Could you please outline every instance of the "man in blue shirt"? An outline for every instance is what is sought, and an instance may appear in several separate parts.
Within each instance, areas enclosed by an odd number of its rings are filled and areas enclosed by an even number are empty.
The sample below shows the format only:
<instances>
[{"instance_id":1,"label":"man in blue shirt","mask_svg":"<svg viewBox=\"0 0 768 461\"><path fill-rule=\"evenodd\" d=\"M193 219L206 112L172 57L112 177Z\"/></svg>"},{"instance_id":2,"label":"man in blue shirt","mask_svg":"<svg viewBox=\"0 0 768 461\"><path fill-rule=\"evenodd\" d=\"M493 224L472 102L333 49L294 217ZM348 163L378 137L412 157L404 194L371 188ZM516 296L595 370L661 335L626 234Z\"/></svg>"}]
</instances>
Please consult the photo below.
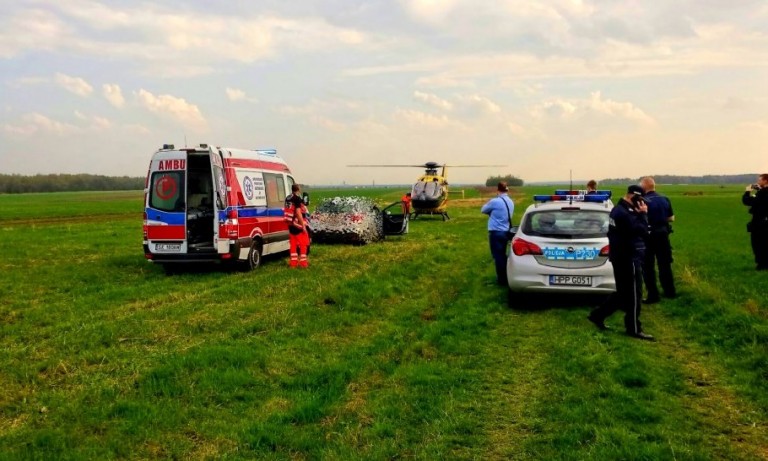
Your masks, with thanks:
<instances>
[{"instance_id":1,"label":"man in blue shirt","mask_svg":"<svg viewBox=\"0 0 768 461\"><path fill-rule=\"evenodd\" d=\"M642 301L648 304L657 303L659 299L659 292L656 281L656 265L658 265L659 280L665 297L670 298L676 297L676 292L671 265L673 261L672 252L669 236L672 231L671 224L675 218L669 198L657 193L655 189L655 180L651 177L643 177L640 184L644 191L644 196L647 202L650 231L647 242L643 271L647 297Z\"/></svg>"},{"instance_id":2,"label":"man in blue shirt","mask_svg":"<svg viewBox=\"0 0 768 461\"><path fill-rule=\"evenodd\" d=\"M506 182L499 182L497 186L497 197L490 200L480 209L482 213L489 215L488 226L490 250L495 263L497 282L500 285L507 285L506 263L507 255L507 249L510 238L509 232L512 221L512 214L514 210L514 204L508 195L508 188Z\"/></svg>"}]
</instances>

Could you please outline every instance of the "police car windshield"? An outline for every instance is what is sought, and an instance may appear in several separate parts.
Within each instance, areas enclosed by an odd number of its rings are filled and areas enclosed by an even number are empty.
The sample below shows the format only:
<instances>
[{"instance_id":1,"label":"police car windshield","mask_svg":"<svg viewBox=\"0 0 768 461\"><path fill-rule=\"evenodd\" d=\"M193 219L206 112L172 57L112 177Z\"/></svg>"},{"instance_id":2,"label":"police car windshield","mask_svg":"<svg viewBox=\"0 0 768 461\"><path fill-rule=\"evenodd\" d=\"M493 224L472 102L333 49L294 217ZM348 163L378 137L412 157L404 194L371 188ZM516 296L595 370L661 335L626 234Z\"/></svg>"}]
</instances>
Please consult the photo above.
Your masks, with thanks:
<instances>
[{"instance_id":1,"label":"police car windshield","mask_svg":"<svg viewBox=\"0 0 768 461\"><path fill-rule=\"evenodd\" d=\"M542 210L528 215L522 225L523 232L527 235L567 239L604 237L608 229L608 213L603 211L589 210Z\"/></svg>"}]
</instances>

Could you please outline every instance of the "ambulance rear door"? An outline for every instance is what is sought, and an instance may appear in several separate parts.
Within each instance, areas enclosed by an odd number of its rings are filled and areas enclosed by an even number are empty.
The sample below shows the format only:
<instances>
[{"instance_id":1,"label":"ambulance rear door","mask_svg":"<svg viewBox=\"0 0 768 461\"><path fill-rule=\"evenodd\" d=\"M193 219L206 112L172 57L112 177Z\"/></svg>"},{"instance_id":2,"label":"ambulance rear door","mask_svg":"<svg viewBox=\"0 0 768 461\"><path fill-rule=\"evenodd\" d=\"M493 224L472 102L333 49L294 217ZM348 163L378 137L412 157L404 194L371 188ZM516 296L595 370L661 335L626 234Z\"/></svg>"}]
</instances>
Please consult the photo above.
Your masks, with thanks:
<instances>
[{"instance_id":1,"label":"ambulance rear door","mask_svg":"<svg viewBox=\"0 0 768 461\"><path fill-rule=\"evenodd\" d=\"M186 151L159 151L154 157L150 165L146 209L145 207L148 250L154 254L187 254L186 227Z\"/></svg>"}]
</instances>

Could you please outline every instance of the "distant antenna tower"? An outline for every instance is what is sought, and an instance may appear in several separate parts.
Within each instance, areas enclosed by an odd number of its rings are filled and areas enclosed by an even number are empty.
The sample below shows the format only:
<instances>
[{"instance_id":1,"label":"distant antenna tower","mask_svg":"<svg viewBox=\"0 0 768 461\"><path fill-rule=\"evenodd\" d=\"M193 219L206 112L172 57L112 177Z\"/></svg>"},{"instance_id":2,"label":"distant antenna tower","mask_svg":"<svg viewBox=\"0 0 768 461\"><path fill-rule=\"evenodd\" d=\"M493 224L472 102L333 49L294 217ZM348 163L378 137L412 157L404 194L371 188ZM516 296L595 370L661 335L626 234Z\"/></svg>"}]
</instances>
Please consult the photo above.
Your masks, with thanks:
<instances>
[{"instance_id":1,"label":"distant antenna tower","mask_svg":"<svg viewBox=\"0 0 768 461\"><path fill-rule=\"evenodd\" d=\"M184 140L185 148L188 147L187 144L186 134L184 134Z\"/></svg>"}]
</instances>

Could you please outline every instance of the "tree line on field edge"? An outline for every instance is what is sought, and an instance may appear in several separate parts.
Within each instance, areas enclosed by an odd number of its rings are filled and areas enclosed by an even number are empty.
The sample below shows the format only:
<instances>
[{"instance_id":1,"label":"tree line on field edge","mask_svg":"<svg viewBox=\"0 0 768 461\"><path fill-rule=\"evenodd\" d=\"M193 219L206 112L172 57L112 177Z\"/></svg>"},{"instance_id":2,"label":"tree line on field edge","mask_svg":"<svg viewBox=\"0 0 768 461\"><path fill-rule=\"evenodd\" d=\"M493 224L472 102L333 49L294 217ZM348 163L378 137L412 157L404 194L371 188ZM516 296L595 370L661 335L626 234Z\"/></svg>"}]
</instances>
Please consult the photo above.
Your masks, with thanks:
<instances>
[{"instance_id":1,"label":"tree line on field edge","mask_svg":"<svg viewBox=\"0 0 768 461\"><path fill-rule=\"evenodd\" d=\"M40 174L31 176L0 174L0 193L18 193L51 192L132 190L142 190L145 185L145 178L123 176L119 177L87 174Z\"/></svg>"},{"instance_id":2,"label":"tree line on field edge","mask_svg":"<svg viewBox=\"0 0 768 461\"><path fill-rule=\"evenodd\" d=\"M111 176L84 174L41 174L28 176L15 174L0 174L0 193L66 192L83 191L142 190L145 185L145 177ZM691 176L679 175L654 175L655 181L660 184L747 184L754 181L757 173L748 174ZM511 174L488 177L484 184L489 187L495 187L499 181L505 181L509 186L520 187L524 185L524 180ZM610 178L597 181L602 185L624 185L637 182L641 178Z\"/></svg>"},{"instance_id":3,"label":"tree line on field edge","mask_svg":"<svg viewBox=\"0 0 768 461\"><path fill-rule=\"evenodd\" d=\"M498 183L503 181L507 183L508 186L519 187L524 185L523 179L517 177L511 174L508 174L504 176L492 176L488 177L484 185L488 187L496 186Z\"/></svg>"},{"instance_id":4,"label":"tree line on field edge","mask_svg":"<svg viewBox=\"0 0 768 461\"><path fill-rule=\"evenodd\" d=\"M657 184L676 184L680 185L687 184L701 185L734 184L748 184L754 182L759 173L749 173L747 174L725 175L709 175L699 176L677 175L651 175ZM599 180L599 184L604 185L624 185L638 182L642 178L614 178Z\"/></svg>"}]
</instances>

